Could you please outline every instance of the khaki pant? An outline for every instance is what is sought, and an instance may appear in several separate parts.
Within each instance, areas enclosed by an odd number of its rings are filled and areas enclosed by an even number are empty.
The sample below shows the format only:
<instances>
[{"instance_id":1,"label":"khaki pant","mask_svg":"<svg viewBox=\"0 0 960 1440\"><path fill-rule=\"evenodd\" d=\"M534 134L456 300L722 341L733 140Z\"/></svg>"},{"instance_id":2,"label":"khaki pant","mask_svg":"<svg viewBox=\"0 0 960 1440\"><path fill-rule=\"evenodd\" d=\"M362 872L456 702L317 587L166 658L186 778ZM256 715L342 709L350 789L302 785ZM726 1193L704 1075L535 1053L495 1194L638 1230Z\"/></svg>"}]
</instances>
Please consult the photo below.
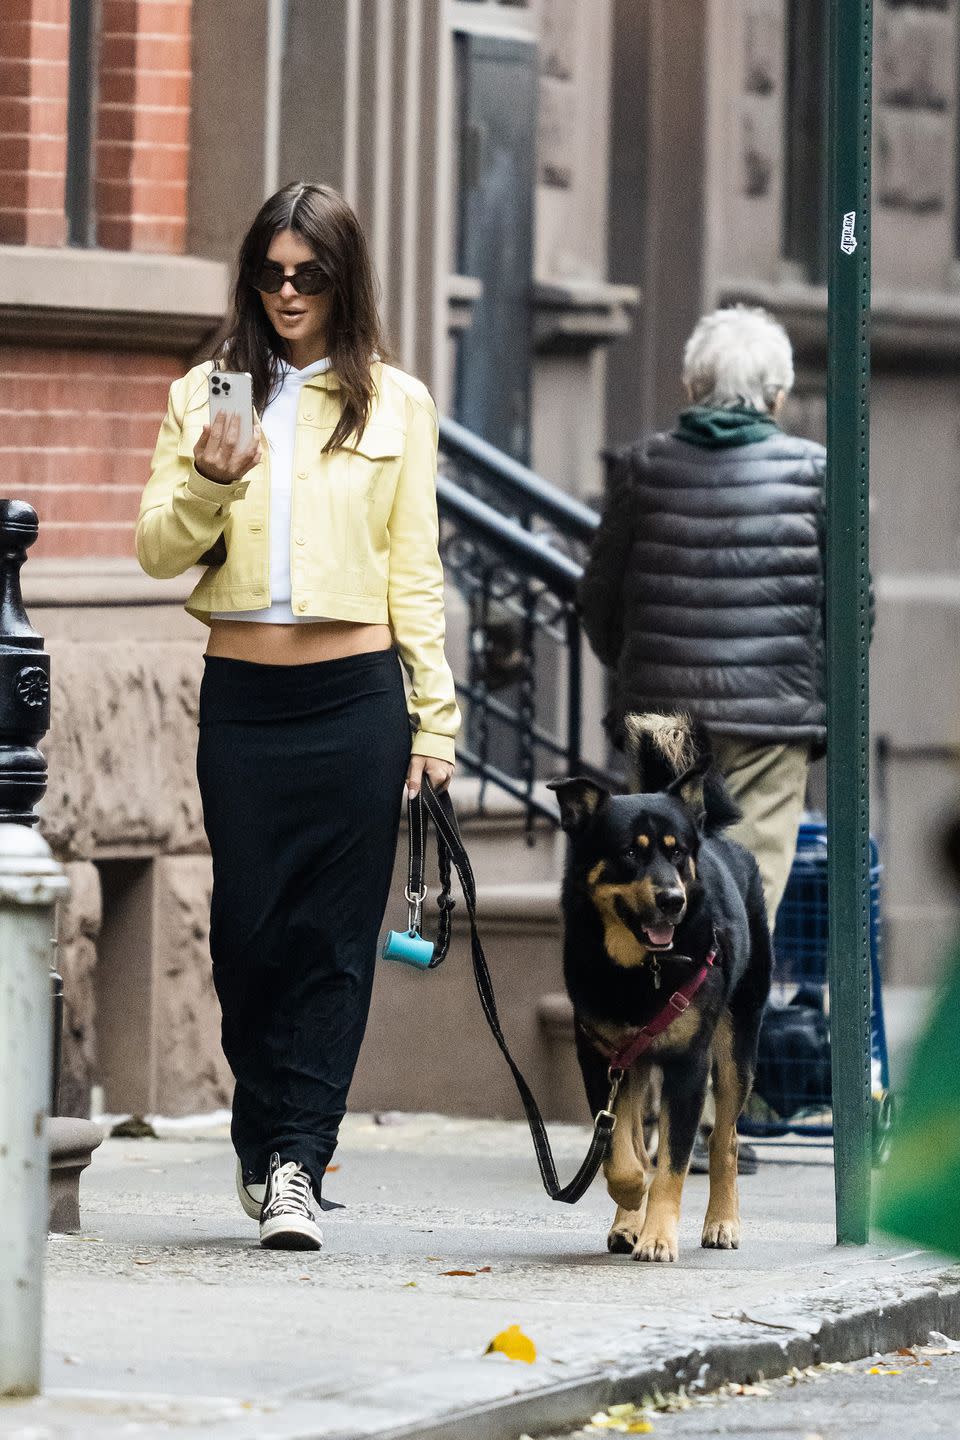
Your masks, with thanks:
<instances>
[{"instance_id":1,"label":"khaki pant","mask_svg":"<svg viewBox=\"0 0 960 1440\"><path fill-rule=\"evenodd\" d=\"M711 735L711 745L715 759L733 797L743 812L742 820L726 832L754 855L760 871L771 931L788 880L796 849L799 823L804 804L809 760L809 747L806 743L766 745L729 736Z\"/></svg>"}]
</instances>

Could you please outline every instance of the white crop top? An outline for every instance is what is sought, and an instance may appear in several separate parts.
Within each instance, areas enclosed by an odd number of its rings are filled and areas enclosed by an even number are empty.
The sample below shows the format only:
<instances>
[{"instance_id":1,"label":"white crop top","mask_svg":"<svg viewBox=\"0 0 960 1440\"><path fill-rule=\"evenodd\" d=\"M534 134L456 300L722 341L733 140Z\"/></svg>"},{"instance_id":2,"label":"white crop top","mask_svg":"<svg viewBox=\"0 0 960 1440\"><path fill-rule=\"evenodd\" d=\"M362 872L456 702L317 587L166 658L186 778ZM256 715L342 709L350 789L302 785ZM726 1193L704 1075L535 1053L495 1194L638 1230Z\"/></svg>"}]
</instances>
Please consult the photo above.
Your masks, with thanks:
<instances>
[{"instance_id":1,"label":"white crop top","mask_svg":"<svg viewBox=\"0 0 960 1440\"><path fill-rule=\"evenodd\" d=\"M262 412L261 425L264 440L269 447L270 469L269 565L271 604L263 609L212 613L211 619L283 624L291 624L323 621L329 617L294 614L291 604L290 543L293 471L297 416L300 392L306 380L330 368L330 359L324 358L298 370L281 362L280 386Z\"/></svg>"}]
</instances>

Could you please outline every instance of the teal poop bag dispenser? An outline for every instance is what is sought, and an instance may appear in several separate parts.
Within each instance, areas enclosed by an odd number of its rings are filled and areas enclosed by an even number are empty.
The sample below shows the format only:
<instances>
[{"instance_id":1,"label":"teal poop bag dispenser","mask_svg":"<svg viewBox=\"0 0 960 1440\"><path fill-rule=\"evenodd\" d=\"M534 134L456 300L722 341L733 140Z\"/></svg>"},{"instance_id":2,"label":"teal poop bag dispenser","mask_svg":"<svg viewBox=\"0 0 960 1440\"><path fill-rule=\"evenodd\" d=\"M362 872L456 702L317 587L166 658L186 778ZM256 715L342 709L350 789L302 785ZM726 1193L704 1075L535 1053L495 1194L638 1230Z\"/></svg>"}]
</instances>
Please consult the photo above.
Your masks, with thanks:
<instances>
[{"instance_id":1,"label":"teal poop bag dispenser","mask_svg":"<svg viewBox=\"0 0 960 1440\"><path fill-rule=\"evenodd\" d=\"M421 932L422 905L427 893L426 885L414 893L408 885L404 890L408 905L408 928L404 931L388 930L384 938L381 953L383 958L404 963L419 969L429 968L433 959L434 947L432 942L423 938Z\"/></svg>"}]
</instances>

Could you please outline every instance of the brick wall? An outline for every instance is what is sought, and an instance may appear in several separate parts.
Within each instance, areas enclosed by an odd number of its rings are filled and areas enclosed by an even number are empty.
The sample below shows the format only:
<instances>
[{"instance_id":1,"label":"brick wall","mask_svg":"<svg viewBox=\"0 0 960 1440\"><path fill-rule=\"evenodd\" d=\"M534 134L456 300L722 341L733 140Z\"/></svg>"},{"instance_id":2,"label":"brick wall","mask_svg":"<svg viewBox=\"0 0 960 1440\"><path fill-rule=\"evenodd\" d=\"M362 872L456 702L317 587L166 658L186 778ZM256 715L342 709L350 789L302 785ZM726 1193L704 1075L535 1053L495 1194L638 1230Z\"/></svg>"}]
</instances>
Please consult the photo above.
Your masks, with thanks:
<instances>
[{"instance_id":1,"label":"brick wall","mask_svg":"<svg viewBox=\"0 0 960 1440\"><path fill-rule=\"evenodd\" d=\"M99 32L94 59L97 95L92 169L97 244L104 248L180 254L185 246L187 202L191 0L101 0ZM66 239L65 200L70 0L0 0L0 243L60 246Z\"/></svg>"},{"instance_id":2,"label":"brick wall","mask_svg":"<svg viewBox=\"0 0 960 1440\"><path fill-rule=\"evenodd\" d=\"M132 557L135 519L171 381L183 373L184 363L176 356L80 349L68 350L0 345L0 488L3 494L28 501L39 512L40 534L30 556L83 557Z\"/></svg>"},{"instance_id":3,"label":"brick wall","mask_svg":"<svg viewBox=\"0 0 960 1440\"><path fill-rule=\"evenodd\" d=\"M177 254L185 249L190 89L190 34L191 0L102 0L99 81L95 141L97 244L105 247Z\"/></svg>"},{"instance_id":4,"label":"brick wall","mask_svg":"<svg viewBox=\"0 0 960 1440\"><path fill-rule=\"evenodd\" d=\"M0 7L0 243L58 245L64 242L66 231L64 209L67 139L67 77L69 0L2 0Z\"/></svg>"}]
</instances>

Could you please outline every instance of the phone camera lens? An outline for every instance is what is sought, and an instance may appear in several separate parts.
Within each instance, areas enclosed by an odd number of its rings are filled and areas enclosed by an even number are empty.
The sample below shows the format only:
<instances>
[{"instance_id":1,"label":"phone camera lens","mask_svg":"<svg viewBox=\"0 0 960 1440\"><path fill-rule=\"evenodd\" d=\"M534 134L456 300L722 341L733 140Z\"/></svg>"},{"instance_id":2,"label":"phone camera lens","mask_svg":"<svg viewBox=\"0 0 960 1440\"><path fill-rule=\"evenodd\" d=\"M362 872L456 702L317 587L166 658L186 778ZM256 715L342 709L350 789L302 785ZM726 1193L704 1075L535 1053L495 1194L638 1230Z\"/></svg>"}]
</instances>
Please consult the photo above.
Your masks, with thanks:
<instances>
[{"instance_id":1,"label":"phone camera lens","mask_svg":"<svg viewBox=\"0 0 960 1440\"><path fill-rule=\"evenodd\" d=\"M224 382L223 390L225 394L229 394L231 389L229 382Z\"/></svg>"}]
</instances>

